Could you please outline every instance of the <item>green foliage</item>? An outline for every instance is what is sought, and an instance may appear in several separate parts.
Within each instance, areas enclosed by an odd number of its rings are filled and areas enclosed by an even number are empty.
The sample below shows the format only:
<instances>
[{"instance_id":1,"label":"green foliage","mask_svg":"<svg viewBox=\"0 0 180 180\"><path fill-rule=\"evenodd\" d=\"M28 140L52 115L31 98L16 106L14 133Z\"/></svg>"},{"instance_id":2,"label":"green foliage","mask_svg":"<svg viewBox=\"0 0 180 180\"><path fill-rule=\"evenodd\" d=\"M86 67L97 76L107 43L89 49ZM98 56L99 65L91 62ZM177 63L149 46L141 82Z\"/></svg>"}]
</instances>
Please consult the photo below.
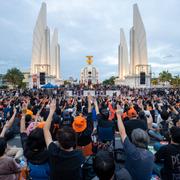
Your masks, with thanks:
<instances>
[{"instance_id":1,"label":"green foliage","mask_svg":"<svg viewBox=\"0 0 180 180\"><path fill-rule=\"evenodd\" d=\"M27 83L23 82L17 87L24 89L26 89L26 84Z\"/></svg>"},{"instance_id":2,"label":"green foliage","mask_svg":"<svg viewBox=\"0 0 180 180\"><path fill-rule=\"evenodd\" d=\"M20 70L16 68L11 68L13 69L9 69L5 75L4 77L6 81L7 82L14 87L21 87L23 84L24 75L23 74Z\"/></svg>"},{"instance_id":3,"label":"green foliage","mask_svg":"<svg viewBox=\"0 0 180 180\"><path fill-rule=\"evenodd\" d=\"M171 80L170 84L174 86L175 87L180 87L180 79L179 74L178 76L174 76Z\"/></svg>"},{"instance_id":4,"label":"green foliage","mask_svg":"<svg viewBox=\"0 0 180 180\"><path fill-rule=\"evenodd\" d=\"M159 73L159 78L160 82L170 82L172 78L172 74L167 71L161 71L163 72Z\"/></svg>"},{"instance_id":5,"label":"green foliage","mask_svg":"<svg viewBox=\"0 0 180 180\"><path fill-rule=\"evenodd\" d=\"M153 78L151 79L151 83L154 85L158 85L160 81L161 82L165 83L169 82L172 86L176 87L180 87L180 77L179 75L175 76L171 76L173 75L169 72L167 71L163 71L159 73L159 77L157 78Z\"/></svg>"},{"instance_id":6,"label":"green foliage","mask_svg":"<svg viewBox=\"0 0 180 180\"><path fill-rule=\"evenodd\" d=\"M64 80L64 85L70 85L71 84L68 80Z\"/></svg>"},{"instance_id":7,"label":"green foliage","mask_svg":"<svg viewBox=\"0 0 180 180\"><path fill-rule=\"evenodd\" d=\"M115 83L115 79L118 77L112 76L110 78L105 80L102 82L104 86L105 85L114 85Z\"/></svg>"},{"instance_id":8,"label":"green foliage","mask_svg":"<svg viewBox=\"0 0 180 180\"><path fill-rule=\"evenodd\" d=\"M1 87L0 85L0 89L8 89L8 86L6 85L2 85Z\"/></svg>"},{"instance_id":9,"label":"green foliage","mask_svg":"<svg viewBox=\"0 0 180 180\"><path fill-rule=\"evenodd\" d=\"M154 85L158 85L158 78L152 78L151 83Z\"/></svg>"}]
</instances>

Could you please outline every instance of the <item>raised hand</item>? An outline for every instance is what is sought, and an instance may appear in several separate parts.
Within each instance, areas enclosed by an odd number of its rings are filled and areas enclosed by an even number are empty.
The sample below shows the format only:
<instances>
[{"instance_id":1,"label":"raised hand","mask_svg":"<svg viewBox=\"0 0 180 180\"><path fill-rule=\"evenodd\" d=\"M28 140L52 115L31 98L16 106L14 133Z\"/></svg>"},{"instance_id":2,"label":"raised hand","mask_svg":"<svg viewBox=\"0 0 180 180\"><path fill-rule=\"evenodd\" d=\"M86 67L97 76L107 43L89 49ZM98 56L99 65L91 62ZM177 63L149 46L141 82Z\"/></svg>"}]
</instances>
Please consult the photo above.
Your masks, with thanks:
<instances>
[{"instance_id":1,"label":"raised hand","mask_svg":"<svg viewBox=\"0 0 180 180\"><path fill-rule=\"evenodd\" d=\"M91 102L92 98L89 92L88 94L88 101Z\"/></svg>"},{"instance_id":2,"label":"raised hand","mask_svg":"<svg viewBox=\"0 0 180 180\"><path fill-rule=\"evenodd\" d=\"M117 121L118 124L119 132L123 142L124 142L125 139L127 135L126 136L126 131L123 123L121 117L121 113L123 112L119 104L117 104L117 108L116 112L118 123Z\"/></svg>"},{"instance_id":3,"label":"raised hand","mask_svg":"<svg viewBox=\"0 0 180 180\"><path fill-rule=\"evenodd\" d=\"M13 109L13 113L16 114L17 113L17 109L14 107Z\"/></svg>"},{"instance_id":4,"label":"raised hand","mask_svg":"<svg viewBox=\"0 0 180 180\"><path fill-rule=\"evenodd\" d=\"M54 98L50 104L50 112L55 112L56 108L56 100Z\"/></svg>"},{"instance_id":5,"label":"raised hand","mask_svg":"<svg viewBox=\"0 0 180 180\"><path fill-rule=\"evenodd\" d=\"M39 109L36 115L38 118L40 114L45 105L43 103L40 109Z\"/></svg>"},{"instance_id":6,"label":"raised hand","mask_svg":"<svg viewBox=\"0 0 180 180\"><path fill-rule=\"evenodd\" d=\"M27 106L28 106L26 102L25 101L22 105L22 113L25 114L26 114L27 110Z\"/></svg>"},{"instance_id":7,"label":"raised hand","mask_svg":"<svg viewBox=\"0 0 180 180\"><path fill-rule=\"evenodd\" d=\"M94 98L94 105L98 105L96 98Z\"/></svg>"},{"instance_id":8,"label":"raised hand","mask_svg":"<svg viewBox=\"0 0 180 180\"><path fill-rule=\"evenodd\" d=\"M94 102L96 113L97 114L99 114L99 109L98 104L96 98L94 98Z\"/></svg>"},{"instance_id":9,"label":"raised hand","mask_svg":"<svg viewBox=\"0 0 180 180\"><path fill-rule=\"evenodd\" d=\"M120 105L118 104L117 103L117 108L116 113L117 117L122 115L123 111Z\"/></svg>"}]
</instances>

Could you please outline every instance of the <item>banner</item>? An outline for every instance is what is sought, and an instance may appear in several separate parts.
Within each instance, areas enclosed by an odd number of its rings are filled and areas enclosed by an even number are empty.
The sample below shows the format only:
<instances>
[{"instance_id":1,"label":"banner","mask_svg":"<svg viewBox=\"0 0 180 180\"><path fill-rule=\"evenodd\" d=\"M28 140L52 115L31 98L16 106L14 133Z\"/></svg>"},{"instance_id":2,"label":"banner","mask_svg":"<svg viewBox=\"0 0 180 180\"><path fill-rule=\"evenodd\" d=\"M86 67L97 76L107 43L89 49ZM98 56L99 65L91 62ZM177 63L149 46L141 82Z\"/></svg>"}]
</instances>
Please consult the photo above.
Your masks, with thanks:
<instances>
[{"instance_id":1,"label":"banner","mask_svg":"<svg viewBox=\"0 0 180 180\"><path fill-rule=\"evenodd\" d=\"M68 96L72 96L72 94L73 94L71 90L67 90L69 91L66 91L66 95Z\"/></svg>"},{"instance_id":2,"label":"banner","mask_svg":"<svg viewBox=\"0 0 180 180\"><path fill-rule=\"evenodd\" d=\"M88 96L90 93L91 96L95 96L95 91L93 90L84 90L83 92L83 96Z\"/></svg>"},{"instance_id":3,"label":"banner","mask_svg":"<svg viewBox=\"0 0 180 180\"><path fill-rule=\"evenodd\" d=\"M118 90L107 90L106 93L106 95L111 96L109 97L115 96L119 96L120 95L120 91Z\"/></svg>"}]
</instances>

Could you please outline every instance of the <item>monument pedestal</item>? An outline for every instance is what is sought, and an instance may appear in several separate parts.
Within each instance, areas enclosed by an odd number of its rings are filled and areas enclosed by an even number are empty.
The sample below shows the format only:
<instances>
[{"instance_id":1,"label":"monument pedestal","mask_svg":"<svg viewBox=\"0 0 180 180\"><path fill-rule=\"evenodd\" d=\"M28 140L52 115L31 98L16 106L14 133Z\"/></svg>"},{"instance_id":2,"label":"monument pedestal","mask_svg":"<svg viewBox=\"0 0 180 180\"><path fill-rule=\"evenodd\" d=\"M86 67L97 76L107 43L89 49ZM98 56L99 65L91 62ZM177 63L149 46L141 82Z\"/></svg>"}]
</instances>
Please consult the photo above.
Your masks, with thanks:
<instances>
[{"instance_id":1,"label":"monument pedestal","mask_svg":"<svg viewBox=\"0 0 180 180\"><path fill-rule=\"evenodd\" d=\"M124 80L118 79L115 81L116 86L117 85L124 85L128 86L132 88L151 88L151 66L149 65L143 65L139 64L141 65L136 65L135 68L135 73L124 76Z\"/></svg>"},{"instance_id":2,"label":"monument pedestal","mask_svg":"<svg viewBox=\"0 0 180 180\"><path fill-rule=\"evenodd\" d=\"M132 88L150 88L151 86L151 77L150 75L146 75L145 78L145 82L143 83L141 83L141 79L140 75L129 75L125 77L125 85L127 85L131 87Z\"/></svg>"},{"instance_id":3,"label":"monument pedestal","mask_svg":"<svg viewBox=\"0 0 180 180\"><path fill-rule=\"evenodd\" d=\"M119 79L115 79L115 85L126 85L126 84L125 80L121 79L117 78Z\"/></svg>"},{"instance_id":4,"label":"monument pedestal","mask_svg":"<svg viewBox=\"0 0 180 180\"><path fill-rule=\"evenodd\" d=\"M115 84L117 85L121 85L128 86L132 88L150 88L151 86L151 77L150 75L146 75L145 78L145 82L146 83L142 84L141 83L140 75L128 75L127 77L126 75L124 80L118 79L115 80Z\"/></svg>"},{"instance_id":5,"label":"monument pedestal","mask_svg":"<svg viewBox=\"0 0 180 180\"><path fill-rule=\"evenodd\" d=\"M29 88L32 88L36 86L38 88L42 88L40 87L44 85L44 84L42 85L40 83L40 76L38 75L30 75L29 78ZM63 85L64 81L61 79L56 79L54 76L50 75L45 75L45 84L49 83L50 83L54 85L59 85L57 86L62 85Z\"/></svg>"}]
</instances>

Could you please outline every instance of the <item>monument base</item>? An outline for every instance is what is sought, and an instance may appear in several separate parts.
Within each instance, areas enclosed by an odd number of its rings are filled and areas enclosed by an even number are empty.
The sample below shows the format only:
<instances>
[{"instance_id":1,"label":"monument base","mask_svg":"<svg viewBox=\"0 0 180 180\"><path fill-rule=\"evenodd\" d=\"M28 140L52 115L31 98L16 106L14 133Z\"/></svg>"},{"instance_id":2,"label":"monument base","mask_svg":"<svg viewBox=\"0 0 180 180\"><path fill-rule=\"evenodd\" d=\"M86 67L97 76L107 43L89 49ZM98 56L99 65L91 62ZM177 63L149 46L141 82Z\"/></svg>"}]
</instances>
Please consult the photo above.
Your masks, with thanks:
<instances>
[{"instance_id":1,"label":"monument base","mask_svg":"<svg viewBox=\"0 0 180 180\"><path fill-rule=\"evenodd\" d=\"M150 75L146 75L145 78L145 83L142 84L140 80L141 80L140 77L140 75L128 75L127 77L126 75L124 80L118 79L115 80L115 84L118 85L123 85L128 86L132 88L151 88L151 77Z\"/></svg>"},{"instance_id":2,"label":"monument base","mask_svg":"<svg viewBox=\"0 0 180 180\"><path fill-rule=\"evenodd\" d=\"M37 88L41 88L41 86L45 85L44 84L42 85L40 83L40 76L38 75L30 75L29 78L29 88L33 88L35 87ZM64 84L64 81L62 79L58 79L53 76L50 75L46 75L45 78L45 84L46 84L49 83L50 83L54 85L59 85L57 86L62 85Z\"/></svg>"},{"instance_id":3,"label":"monument base","mask_svg":"<svg viewBox=\"0 0 180 180\"><path fill-rule=\"evenodd\" d=\"M126 83L125 79L115 79L115 85L126 85Z\"/></svg>"}]
</instances>

